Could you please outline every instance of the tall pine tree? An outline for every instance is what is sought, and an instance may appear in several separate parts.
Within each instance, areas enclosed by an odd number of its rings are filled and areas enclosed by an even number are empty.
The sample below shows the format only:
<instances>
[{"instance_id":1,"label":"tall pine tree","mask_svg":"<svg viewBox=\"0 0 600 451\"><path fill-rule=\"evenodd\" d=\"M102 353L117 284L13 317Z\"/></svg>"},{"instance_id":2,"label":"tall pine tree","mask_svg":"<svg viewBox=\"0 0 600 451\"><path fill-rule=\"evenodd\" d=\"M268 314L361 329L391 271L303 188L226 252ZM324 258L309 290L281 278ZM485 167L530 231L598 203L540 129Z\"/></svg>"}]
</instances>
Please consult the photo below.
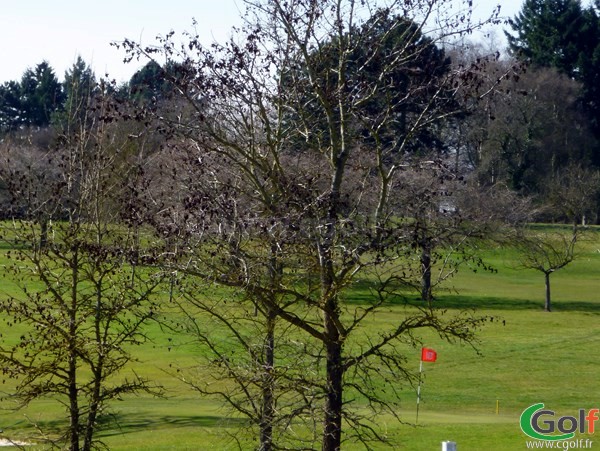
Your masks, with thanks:
<instances>
[{"instance_id":1,"label":"tall pine tree","mask_svg":"<svg viewBox=\"0 0 600 451\"><path fill-rule=\"evenodd\" d=\"M516 35L505 31L511 52L520 59L527 59L533 64L540 67L554 67L571 77L576 76L579 70L578 63L581 41L581 31L584 27L585 21L580 0L526 0L520 13L513 19L509 21L510 26Z\"/></svg>"},{"instance_id":2,"label":"tall pine tree","mask_svg":"<svg viewBox=\"0 0 600 451\"><path fill-rule=\"evenodd\" d=\"M97 88L97 83L93 71L79 55L76 61L70 69L65 72L64 81L65 104L63 112L57 116L57 121L64 131L68 128L73 128L77 131L80 126L84 125L85 119L89 114L89 104Z\"/></svg>"},{"instance_id":3,"label":"tall pine tree","mask_svg":"<svg viewBox=\"0 0 600 451\"><path fill-rule=\"evenodd\" d=\"M58 111L62 106L64 99L64 95L62 87L55 74L54 71L47 61L42 61L33 69L27 69L22 77L20 86L21 90L21 104L24 114L24 124L42 127L48 125L54 112Z\"/></svg>"},{"instance_id":4,"label":"tall pine tree","mask_svg":"<svg viewBox=\"0 0 600 451\"><path fill-rule=\"evenodd\" d=\"M10 81L0 85L0 132L3 133L16 129L25 122L24 113L21 102L21 91L20 84L15 81Z\"/></svg>"},{"instance_id":5,"label":"tall pine tree","mask_svg":"<svg viewBox=\"0 0 600 451\"><path fill-rule=\"evenodd\" d=\"M509 23L513 33L505 31L511 52L519 59L530 62L534 67L551 67L582 84L580 102L590 122L591 127L596 137L600 138L600 19L598 13L600 9L600 0L595 0L593 5L583 8L580 0L526 0L520 13ZM592 158L594 165L600 166L600 149L597 149Z\"/></svg>"},{"instance_id":6,"label":"tall pine tree","mask_svg":"<svg viewBox=\"0 0 600 451\"><path fill-rule=\"evenodd\" d=\"M583 89L582 98L584 103L584 107L589 114L595 134L600 138L600 18L597 11L600 10L600 0L596 0L596 10L592 7L588 8L584 13L585 21L585 26L581 31L581 51L579 55L578 63L580 70L579 78L583 85ZM600 151L596 153L594 164L600 167Z\"/></svg>"}]
</instances>

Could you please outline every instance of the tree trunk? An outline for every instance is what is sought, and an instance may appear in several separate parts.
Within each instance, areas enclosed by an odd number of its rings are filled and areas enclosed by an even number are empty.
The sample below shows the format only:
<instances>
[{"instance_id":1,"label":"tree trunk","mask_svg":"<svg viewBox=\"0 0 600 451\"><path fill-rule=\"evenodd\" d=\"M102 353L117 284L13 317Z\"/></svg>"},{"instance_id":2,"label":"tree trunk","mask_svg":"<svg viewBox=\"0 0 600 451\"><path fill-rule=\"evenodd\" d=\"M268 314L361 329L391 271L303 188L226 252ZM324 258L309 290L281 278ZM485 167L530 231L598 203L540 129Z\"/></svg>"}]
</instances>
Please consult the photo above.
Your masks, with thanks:
<instances>
[{"instance_id":1,"label":"tree trunk","mask_svg":"<svg viewBox=\"0 0 600 451\"><path fill-rule=\"evenodd\" d=\"M327 339L326 348L326 361L327 359L326 371L327 393L324 416L324 425L322 448L323 451L338 451L341 446L342 418L342 411L343 403L342 398L343 386L342 344L335 320L338 313L336 298L328 300L324 318L324 326Z\"/></svg>"},{"instance_id":2,"label":"tree trunk","mask_svg":"<svg viewBox=\"0 0 600 451\"><path fill-rule=\"evenodd\" d=\"M343 372L342 355L343 341L337 326L340 314L337 296L330 294L334 289L334 273L330 250L328 245L325 252L321 254L324 263L322 271L322 287L324 299L323 316L323 323L326 353L326 399L324 409L323 430L322 451L339 451L341 447L343 397Z\"/></svg>"},{"instance_id":3,"label":"tree trunk","mask_svg":"<svg viewBox=\"0 0 600 451\"><path fill-rule=\"evenodd\" d=\"M88 451L92 450L93 440L100 403L101 387L103 381L102 376L103 369L100 369L94 372L94 385L92 397L92 401L89 408L90 409L86 425L83 444L82 451Z\"/></svg>"},{"instance_id":4,"label":"tree trunk","mask_svg":"<svg viewBox=\"0 0 600 451\"><path fill-rule=\"evenodd\" d=\"M551 312L551 297L550 280L550 276L551 272L545 272L545 307L545 311L550 312Z\"/></svg>"},{"instance_id":5,"label":"tree trunk","mask_svg":"<svg viewBox=\"0 0 600 451\"><path fill-rule=\"evenodd\" d=\"M275 381L274 376L275 354L275 327L277 318L277 314L269 304L265 302L263 306L266 318L262 368L262 403L260 423L260 442L259 451L271 451L273 448L273 424L275 416ZM273 293L277 292L283 275L283 267L278 258L279 250L277 242L272 242L270 248L269 270L268 271L271 285L271 289ZM255 317L258 313L258 304L255 304ZM276 303L276 299L272 299L272 302Z\"/></svg>"},{"instance_id":6,"label":"tree trunk","mask_svg":"<svg viewBox=\"0 0 600 451\"><path fill-rule=\"evenodd\" d=\"M432 299L431 276L431 245L429 239L424 239L421 244L421 248L422 250L420 259L421 269L421 297L423 301L429 301Z\"/></svg>"},{"instance_id":7,"label":"tree trunk","mask_svg":"<svg viewBox=\"0 0 600 451\"><path fill-rule=\"evenodd\" d=\"M68 386L69 408L70 425L69 426L70 451L79 451L80 415L78 403L78 397L79 393L77 385L77 357L78 353L77 330L78 286L78 276L79 262L77 249L74 249L73 256L71 262L71 302L69 314L68 360Z\"/></svg>"},{"instance_id":8,"label":"tree trunk","mask_svg":"<svg viewBox=\"0 0 600 451\"><path fill-rule=\"evenodd\" d=\"M77 378L76 374L77 370L76 364L77 362L75 353L73 349L70 349L69 364L69 385L68 389L69 397L69 408L70 424L69 428L70 444L69 451L79 451L79 414L78 399Z\"/></svg>"},{"instance_id":9,"label":"tree trunk","mask_svg":"<svg viewBox=\"0 0 600 451\"><path fill-rule=\"evenodd\" d=\"M102 315L103 317L102 304L103 299L102 290L102 283L98 282L96 288L96 308L94 321L95 335L95 344L98 350L96 365L92 368L93 380L93 385L88 416L85 431L82 451L90 451L92 447L97 418L99 409L102 402L101 398L101 394L104 372L104 358L105 352L101 327Z\"/></svg>"},{"instance_id":10,"label":"tree trunk","mask_svg":"<svg viewBox=\"0 0 600 451\"><path fill-rule=\"evenodd\" d=\"M39 248L43 250L47 247L48 241L48 228L49 222L47 218L42 218L40 222L40 231Z\"/></svg>"},{"instance_id":11,"label":"tree trunk","mask_svg":"<svg viewBox=\"0 0 600 451\"><path fill-rule=\"evenodd\" d=\"M340 148L335 161L335 169L331 187L330 203L327 216L325 241L319 250L321 269L321 287L324 304L323 309L323 322L326 352L326 398L324 415L322 449L324 451L338 451L341 447L343 395L343 376L344 372L342 358L343 338L338 327L340 317L339 300L336 294L335 275L332 252L338 225L338 211L340 207L340 190L348 153L345 147L344 136L344 129L345 123L342 119L340 137ZM341 104L339 110L343 110Z\"/></svg>"},{"instance_id":12,"label":"tree trunk","mask_svg":"<svg viewBox=\"0 0 600 451\"><path fill-rule=\"evenodd\" d=\"M274 353L275 341L274 336L276 316L269 310L266 316L267 321L266 326L266 334L264 348L264 366L262 376L262 408L260 424L260 451L271 451L273 447L273 422L275 410L274 407L274 380L273 375L274 363Z\"/></svg>"}]
</instances>

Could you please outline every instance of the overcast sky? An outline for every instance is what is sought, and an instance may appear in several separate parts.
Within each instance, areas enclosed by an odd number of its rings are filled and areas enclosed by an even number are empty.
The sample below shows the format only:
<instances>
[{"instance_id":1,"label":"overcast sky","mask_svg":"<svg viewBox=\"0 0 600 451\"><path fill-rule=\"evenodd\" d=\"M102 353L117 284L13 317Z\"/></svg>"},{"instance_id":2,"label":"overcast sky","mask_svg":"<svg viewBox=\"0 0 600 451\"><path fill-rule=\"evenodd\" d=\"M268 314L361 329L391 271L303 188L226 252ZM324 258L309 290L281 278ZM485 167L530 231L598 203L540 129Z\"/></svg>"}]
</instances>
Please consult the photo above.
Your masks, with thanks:
<instances>
[{"instance_id":1,"label":"overcast sky","mask_svg":"<svg viewBox=\"0 0 600 451\"><path fill-rule=\"evenodd\" d=\"M191 29L192 19L196 19L198 23L197 29L203 41L208 44L214 40L222 41L228 37L232 26L240 23L240 12L243 8L243 0L104 0L100 1L80 0L3 0L0 15L0 82L19 80L26 69L46 59L54 69L60 80L79 54L92 67L98 77L107 73L119 81L126 81L143 63L123 64L123 52L109 46L111 42L128 38L147 44L151 44L156 36L174 30L178 32ZM476 15L486 15L499 2L502 6L502 16L513 17L520 9L523 0L473 0ZM501 39L503 33L499 28L496 35Z\"/></svg>"}]
</instances>

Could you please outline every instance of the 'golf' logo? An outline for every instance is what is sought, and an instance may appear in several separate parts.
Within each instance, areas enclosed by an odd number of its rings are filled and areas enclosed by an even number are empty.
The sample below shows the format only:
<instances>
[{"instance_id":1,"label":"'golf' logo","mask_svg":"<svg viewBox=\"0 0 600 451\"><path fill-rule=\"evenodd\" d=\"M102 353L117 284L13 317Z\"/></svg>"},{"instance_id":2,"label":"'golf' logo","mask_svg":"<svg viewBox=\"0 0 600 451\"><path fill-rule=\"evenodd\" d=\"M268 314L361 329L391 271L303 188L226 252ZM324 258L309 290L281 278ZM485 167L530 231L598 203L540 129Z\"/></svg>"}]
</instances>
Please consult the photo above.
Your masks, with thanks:
<instances>
[{"instance_id":1,"label":"'golf' logo","mask_svg":"<svg viewBox=\"0 0 600 451\"><path fill-rule=\"evenodd\" d=\"M593 434L595 431L595 422L599 420L600 409L591 409L587 412L583 409L579 409L578 416L564 416L555 418L555 412L544 408L544 403L539 403L531 406L524 410L520 418L520 427L525 434L532 438L541 440L560 441L572 439L575 435L575 432Z\"/></svg>"}]
</instances>

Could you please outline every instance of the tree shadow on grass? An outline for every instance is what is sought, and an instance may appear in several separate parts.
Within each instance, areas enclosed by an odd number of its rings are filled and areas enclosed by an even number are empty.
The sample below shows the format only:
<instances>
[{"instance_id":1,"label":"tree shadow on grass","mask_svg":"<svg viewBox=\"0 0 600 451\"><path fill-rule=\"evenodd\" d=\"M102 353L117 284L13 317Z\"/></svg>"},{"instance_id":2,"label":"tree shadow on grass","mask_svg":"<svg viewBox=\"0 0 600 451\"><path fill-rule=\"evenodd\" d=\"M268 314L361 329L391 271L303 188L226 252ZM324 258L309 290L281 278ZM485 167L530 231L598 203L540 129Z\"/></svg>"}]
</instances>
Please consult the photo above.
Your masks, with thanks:
<instances>
[{"instance_id":1,"label":"tree shadow on grass","mask_svg":"<svg viewBox=\"0 0 600 451\"><path fill-rule=\"evenodd\" d=\"M499 310L528 311L543 311L544 302L543 299L535 300L520 299L497 297L475 297L455 295L442 295L435 299L434 304L437 308L452 309L474 309L478 310L482 309ZM600 314L600 302L584 301L571 301L557 300L552 303L553 312L583 312L593 314ZM418 306L418 301L413 303Z\"/></svg>"},{"instance_id":2,"label":"tree shadow on grass","mask_svg":"<svg viewBox=\"0 0 600 451\"><path fill-rule=\"evenodd\" d=\"M474 309L478 310L485 309L507 311L543 311L544 301L542 297L533 300L529 299L488 296L484 297L455 294L439 294L432 303L435 308L463 310ZM374 289L376 285L369 281L359 281L353 285L353 290L344 298L344 302L349 305L362 305L369 306L379 301L378 296ZM552 308L554 312L583 312L591 314L600 314L600 299L596 301L552 300ZM422 307L427 305L420 298L410 291L405 284L390 288L398 290L385 298L383 305Z\"/></svg>"},{"instance_id":3,"label":"tree shadow on grass","mask_svg":"<svg viewBox=\"0 0 600 451\"><path fill-rule=\"evenodd\" d=\"M100 421L100 426L96 433L96 438L100 440L105 438L144 431L190 427L213 428L238 428L247 426L247 419L208 415L183 415L179 416L169 415L154 415L147 413L137 414L112 414L103 416ZM36 421L35 428L44 432L43 436L32 435L26 440L38 443L47 443L47 437L58 438L68 425L65 419ZM21 422L21 424L12 431L5 430L6 433L17 431L34 424L30 422Z\"/></svg>"},{"instance_id":4,"label":"tree shadow on grass","mask_svg":"<svg viewBox=\"0 0 600 451\"><path fill-rule=\"evenodd\" d=\"M11 242L7 241L0 240L0 250L27 250L32 249L32 245L31 242L27 241L18 240L10 241Z\"/></svg>"},{"instance_id":5,"label":"tree shadow on grass","mask_svg":"<svg viewBox=\"0 0 600 451\"><path fill-rule=\"evenodd\" d=\"M128 433L134 433L141 430L153 430L165 428L192 427L215 428L236 428L247 426L247 420L240 418L234 418L221 416L207 415L183 415L179 416L169 415L143 415L145 414L136 415L114 414L104 418L105 428L100 432L100 436L106 437Z\"/></svg>"}]
</instances>

